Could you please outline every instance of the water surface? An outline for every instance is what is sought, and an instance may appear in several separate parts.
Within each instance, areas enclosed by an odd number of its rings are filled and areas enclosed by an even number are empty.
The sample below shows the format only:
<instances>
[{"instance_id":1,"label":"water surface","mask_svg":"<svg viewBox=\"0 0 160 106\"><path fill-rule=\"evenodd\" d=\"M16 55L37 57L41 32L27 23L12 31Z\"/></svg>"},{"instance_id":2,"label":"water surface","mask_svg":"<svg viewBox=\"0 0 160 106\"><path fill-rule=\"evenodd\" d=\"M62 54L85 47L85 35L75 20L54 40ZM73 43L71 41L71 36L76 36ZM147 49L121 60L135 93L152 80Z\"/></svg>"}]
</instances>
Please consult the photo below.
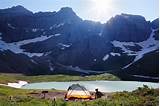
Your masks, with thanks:
<instances>
[{"instance_id":1,"label":"water surface","mask_svg":"<svg viewBox=\"0 0 160 106\"><path fill-rule=\"evenodd\" d=\"M28 84L22 87L22 88L27 89L52 89L63 90L67 90L70 85L75 84L79 84L84 86L90 91L94 91L97 87L100 91L105 92L109 92L126 91L132 91L138 88L139 87L143 87L141 86L146 85L152 88L157 88L159 87L159 83L144 82L128 81L73 81L71 82L48 82L34 83Z\"/></svg>"}]
</instances>

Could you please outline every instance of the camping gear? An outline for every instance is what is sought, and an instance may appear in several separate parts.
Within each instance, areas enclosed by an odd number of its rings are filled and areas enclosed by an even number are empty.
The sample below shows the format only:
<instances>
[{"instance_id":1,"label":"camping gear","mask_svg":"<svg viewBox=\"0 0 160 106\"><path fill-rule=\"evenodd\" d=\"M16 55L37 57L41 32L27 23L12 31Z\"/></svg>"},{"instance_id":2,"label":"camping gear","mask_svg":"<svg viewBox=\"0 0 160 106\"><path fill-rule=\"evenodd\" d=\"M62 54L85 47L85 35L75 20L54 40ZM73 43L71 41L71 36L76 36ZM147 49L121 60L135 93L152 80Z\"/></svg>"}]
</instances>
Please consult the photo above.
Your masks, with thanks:
<instances>
[{"instance_id":1,"label":"camping gear","mask_svg":"<svg viewBox=\"0 0 160 106\"><path fill-rule=\"evenodd\" d=\"M43 91L41 92L43 95L44 100L46 97L46 93L47 95L48 91Z\"/></svg>"},{"instance_id":2,"label":"camping gear","mask_svg":"<svg viewBox=\"0 0 160 106\"><path fill-rule=\"evenodd\" d=\"M72 85L68 88L68 92L66 93L65 98L66 100L70 100L83 99L85 100L86 99L90 100L91 98L92 100L90 92L83 86L82 86L78 84L74 84Z\"/></svg>"}]
</instances>

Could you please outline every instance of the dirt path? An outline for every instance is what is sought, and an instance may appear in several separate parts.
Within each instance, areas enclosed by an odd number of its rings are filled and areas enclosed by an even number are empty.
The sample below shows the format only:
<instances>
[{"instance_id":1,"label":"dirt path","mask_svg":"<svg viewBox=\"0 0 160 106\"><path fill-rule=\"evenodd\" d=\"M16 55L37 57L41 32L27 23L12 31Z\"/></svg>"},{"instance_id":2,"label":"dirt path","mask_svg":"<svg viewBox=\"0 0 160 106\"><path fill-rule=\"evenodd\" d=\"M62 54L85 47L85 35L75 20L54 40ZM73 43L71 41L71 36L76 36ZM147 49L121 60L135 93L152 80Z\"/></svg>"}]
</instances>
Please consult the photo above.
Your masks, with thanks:
<instances>
[{"instance_id":1,"label":"dirt path","mask_svg":"<svg viewBox=\"0 0 160 106\"><path fill-rule=\"evenodd\" d=\"M50 99L59 98L63 99L65 94L68 92L64 91L55 91L53 92L49 91L49 92L44 94L40 92L41 93L30 93L30 95L34 97L41 98Z\"/></svg>"},{"instance_id":2,"label":"dirt path","mask_svg":"<svg viewBox=\"0 0 160 106\"><path fill-rule=\"evenodd\" d=\"M53 91L47 91L49 92L44 95L44 94L40 92L38 93L32 93L28 94L30 95L37 98L41 98L45 99L43 98L48 99L52 99L53 101L54 97L56 100L56 98L60 99L58 98L63 99L64 99L64 97L67 92L68 91L55 91L51 92ZM107 99L106 98L112 94L113 93L102 93L105 95L101 98ZM96 92L91 92L91 94L94 94Z\"/></svg>"}]
</instances>

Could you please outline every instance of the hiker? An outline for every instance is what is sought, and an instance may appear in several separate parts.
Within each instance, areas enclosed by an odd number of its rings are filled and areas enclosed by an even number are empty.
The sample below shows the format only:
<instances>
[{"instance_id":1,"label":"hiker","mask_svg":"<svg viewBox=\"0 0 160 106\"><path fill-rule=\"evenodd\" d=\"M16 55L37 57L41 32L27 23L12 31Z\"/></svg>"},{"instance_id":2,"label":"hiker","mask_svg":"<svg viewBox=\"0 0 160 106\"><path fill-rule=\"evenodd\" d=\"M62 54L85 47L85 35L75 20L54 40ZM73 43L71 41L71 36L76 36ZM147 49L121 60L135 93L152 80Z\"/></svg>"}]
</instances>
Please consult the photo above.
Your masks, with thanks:
<instances>
[{"instance_id":1,"label":"hiker","mask_svg":"<svg viewBox=\"0 0 160 106\"><path fill-rule=\"evenodd\" d=\"M97 90L99 89L95 89L96 93L95 91L95 99L100 98L105 95L101 92Z\"/></svg>"}]
</instances>

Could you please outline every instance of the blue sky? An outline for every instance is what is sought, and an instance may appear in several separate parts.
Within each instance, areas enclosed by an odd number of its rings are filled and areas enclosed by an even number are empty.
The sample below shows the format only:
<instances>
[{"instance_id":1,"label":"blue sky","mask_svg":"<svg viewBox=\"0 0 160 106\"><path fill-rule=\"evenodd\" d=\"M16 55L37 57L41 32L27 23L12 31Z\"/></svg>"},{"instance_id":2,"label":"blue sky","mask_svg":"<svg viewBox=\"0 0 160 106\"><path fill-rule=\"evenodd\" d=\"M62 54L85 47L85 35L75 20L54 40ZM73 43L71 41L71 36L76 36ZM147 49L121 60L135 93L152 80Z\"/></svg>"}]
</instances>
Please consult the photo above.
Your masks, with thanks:
<instances>
[{"instance_id":1,"label":"blue sky","mask_svg":"<svg viewBox=\"0 0 160 106\"><path fill-rule=\"evenodd\" d=\"M6 8L18 5L21 5L30 10L34 12L43 11L57 11L62 7L71 7L76 13L79 16L83 19L98 21L105 22L117 14L126 13L130 14L141 15L145 17L147 21L148 20L153 20L159 16L159 4L158 0L0 0L0 8Z\"/></svg>"}]
</instances>

